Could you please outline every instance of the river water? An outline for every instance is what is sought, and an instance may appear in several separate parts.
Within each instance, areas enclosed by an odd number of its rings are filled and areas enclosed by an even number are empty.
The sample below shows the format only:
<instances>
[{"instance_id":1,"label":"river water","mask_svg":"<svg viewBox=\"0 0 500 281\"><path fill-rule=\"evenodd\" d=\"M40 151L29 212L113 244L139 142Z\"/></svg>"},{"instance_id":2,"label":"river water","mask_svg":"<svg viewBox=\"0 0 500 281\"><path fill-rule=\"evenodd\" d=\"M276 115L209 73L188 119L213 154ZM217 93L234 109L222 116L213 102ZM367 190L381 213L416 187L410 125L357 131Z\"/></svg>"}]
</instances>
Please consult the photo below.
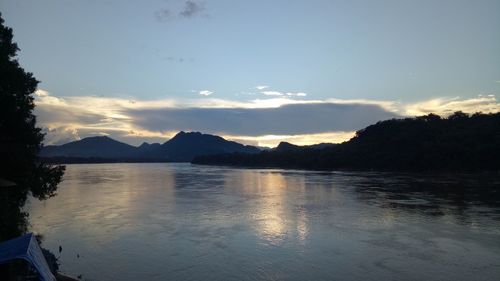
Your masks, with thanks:
<instances>
[{"instance_id":1,"label":"river water","mask_svg":"<svg viewBox=\"0 0 500 281\"><path fill-rule=\"evenodd\" d=\"M240 169L183 164L156 164L107 164L69 165L56 197L41 202L31 198L27 206L33 231L45 235L43 246L60 256L62 271L74 276L81 275L82 280L358 280L500 280L500 175L432 175L344 172L321 172L269 169Z\"/></svg>"}]
</instances>

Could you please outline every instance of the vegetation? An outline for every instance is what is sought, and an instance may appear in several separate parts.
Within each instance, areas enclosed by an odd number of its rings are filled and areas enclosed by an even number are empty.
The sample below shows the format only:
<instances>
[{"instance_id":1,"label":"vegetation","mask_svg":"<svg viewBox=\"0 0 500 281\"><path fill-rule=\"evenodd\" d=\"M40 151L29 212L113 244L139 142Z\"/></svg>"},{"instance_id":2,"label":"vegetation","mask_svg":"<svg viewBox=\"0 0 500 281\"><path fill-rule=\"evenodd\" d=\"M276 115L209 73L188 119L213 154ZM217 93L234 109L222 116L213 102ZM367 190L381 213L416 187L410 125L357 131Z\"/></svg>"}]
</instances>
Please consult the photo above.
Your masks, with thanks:
<instances>
[{"instance_id":1,"label":"vegetation","mask_svg":"<svg viewBox=\"0 0 500 281\"><path fill-rule=\"evenodd\" d=\"M251 167L273 167L330 170L339 169L366 170L417 171L500 171L500 113L492 114L486 114L478 113L470 115L461 112L457 112L446 118L433 114L414 118L394 119L379 122L357 132L355 137L348 141L338 145L317 149L307 147L283 150L277 149L252 155L246 154L227 154L197 157L192 163L201 164L231 165Z\"/></svg>"},{"instance_id":2,"label":"vegetation","mask_svg":"<svg viewBox=\"0 0 500 281\"><path fill-rule=\"evenodd\" d=\"M64 166L52 166L42 162L37 157L44 135L36 125L36 118L33 114L34 104L33 94L37 88L38 82L31 73L25 71L19 64L16 58L18 47L13 41L13 33L11 28L5 26L0 13L0 144L0 177L3 183L0 189L0 241L15 237L24 233L27 227L27 214L22 210L29 192L35 197L41 200L54 196L64 171ZM15 183L17 185L7 187L6 181Z\"/></svg>"}]
</instances>

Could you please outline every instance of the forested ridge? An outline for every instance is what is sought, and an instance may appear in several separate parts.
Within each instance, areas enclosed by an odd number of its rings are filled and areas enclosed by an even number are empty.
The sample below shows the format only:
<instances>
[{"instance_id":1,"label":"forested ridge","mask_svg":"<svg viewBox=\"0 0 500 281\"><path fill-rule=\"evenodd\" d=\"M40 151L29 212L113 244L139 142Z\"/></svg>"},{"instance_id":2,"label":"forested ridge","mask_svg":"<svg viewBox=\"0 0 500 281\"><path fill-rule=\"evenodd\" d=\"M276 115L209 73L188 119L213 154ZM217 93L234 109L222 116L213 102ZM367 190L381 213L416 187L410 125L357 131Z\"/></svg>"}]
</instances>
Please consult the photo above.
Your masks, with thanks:
<instances>
[{"instance_id":1,"label":"forested ridge","mask_svg":"<svg viewBox=\"0 0 500 281\"><path fill-rule=\"evenodd\" d=\"M357 131L355 137L346 142L333 146L323 148L301 147L285 150L277 149L254 154L232 153L197 157L192 162L196 164L203 164L257 167L272 167L329 170L370 170L393 171L500 171L500 113L488 114L478 113L470 115L461 112L457 112L446 118L433 114L411 118L384 120Z\"/></svg>"}]
</instances>

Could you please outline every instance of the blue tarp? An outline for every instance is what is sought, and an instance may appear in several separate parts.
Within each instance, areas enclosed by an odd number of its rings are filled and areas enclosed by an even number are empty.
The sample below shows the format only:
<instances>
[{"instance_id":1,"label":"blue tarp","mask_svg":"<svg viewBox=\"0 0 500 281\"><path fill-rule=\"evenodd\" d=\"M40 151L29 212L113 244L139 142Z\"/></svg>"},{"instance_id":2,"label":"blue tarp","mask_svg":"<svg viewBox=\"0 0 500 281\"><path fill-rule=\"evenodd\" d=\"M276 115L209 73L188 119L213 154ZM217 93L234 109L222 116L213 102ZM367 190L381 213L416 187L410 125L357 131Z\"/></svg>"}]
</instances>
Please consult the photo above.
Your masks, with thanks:
<instances>
[{"instance_id":1,"label":"blue tarp","mask_svg":"<svg viewBox=\"0 0 500 281\"><path fill-rule=\"evenodd\" d=\"M48 265L38 244L33 234L30 233L25 235L0 243L0 264L9 262L16 259L23 259L30 263L38 272L41 281L55 281L56 279L50 270Z\"/></svg>"}]
</instances>

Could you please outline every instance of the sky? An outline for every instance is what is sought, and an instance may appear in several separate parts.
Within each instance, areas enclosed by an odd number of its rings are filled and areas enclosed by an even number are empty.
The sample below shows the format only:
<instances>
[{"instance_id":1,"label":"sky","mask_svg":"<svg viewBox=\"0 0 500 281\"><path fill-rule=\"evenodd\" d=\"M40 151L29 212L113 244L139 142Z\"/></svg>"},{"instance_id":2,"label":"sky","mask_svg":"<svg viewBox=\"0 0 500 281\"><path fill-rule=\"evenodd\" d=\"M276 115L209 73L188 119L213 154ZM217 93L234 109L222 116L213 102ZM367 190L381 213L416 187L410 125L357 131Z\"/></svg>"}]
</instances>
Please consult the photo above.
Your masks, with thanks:
<instances>
[{"instance_id":1,"label":"sky","mask_svg":"<svg viewBox=\"0 0 500 281\"><path fill-rule=\"evenodd\" d=\"M45 144L59 144L93 135L106 135L134 145L144 142L163 142L181 130L217 134L229 139L260 146L274 146L281 141L302 144L345 141L354 135L355 131L380 120L434 113L446 115L458 110L466 112L499 112L497 97L500 93L500 0L422 0L418 1L396 0L335 1L303 0L251 0L159 0L155 1L93 0L1 0L0 9L6 25L14 29L14 38L21 50L18 55L19 63L41 81L35 102L38 121L46 133Z\"/></svg>"}]
</instances>

